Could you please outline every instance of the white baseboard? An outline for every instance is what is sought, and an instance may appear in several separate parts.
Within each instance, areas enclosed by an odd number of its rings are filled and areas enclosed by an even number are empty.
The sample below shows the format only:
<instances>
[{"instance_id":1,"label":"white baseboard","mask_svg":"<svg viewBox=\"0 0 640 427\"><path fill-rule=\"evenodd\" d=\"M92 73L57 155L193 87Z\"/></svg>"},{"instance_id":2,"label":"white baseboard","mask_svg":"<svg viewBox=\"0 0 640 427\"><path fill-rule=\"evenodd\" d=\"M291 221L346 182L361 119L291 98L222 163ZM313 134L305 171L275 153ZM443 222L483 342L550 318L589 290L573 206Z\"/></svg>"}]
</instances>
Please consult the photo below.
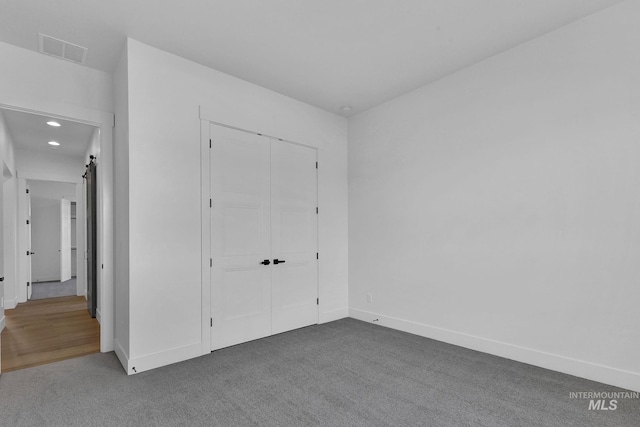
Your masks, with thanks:
<instances>
[{"instance_id":1,"label":"white baseboard","mask_svg":"<svg viewBox=\"0 0 640 427\"><path fill-rule=\"evenodd\" d=\"M96 319L100 325L102 323L101 320L101 313L99 309L96 309Z\"/></svg>"},{"instance_id":2,"label":"white baseboard","mask_svg":"<svg viewBox=\"0 0 640 427\"><path fill-rule=\"evenodd\" d=\"M633 372L554 354L475 336L420 323L351 308L349 312L350 317L370 323L377 319L375 324L444 342L482 352L555 371L635 391L640 392L640 373Z\"/></svg>"},{"instance_id":3,"label":"white baseboard","mask_svg":"<svg viewBox=\"0 0 640 427\"><path fill-rule=\"evenodd\" d=\"M319 324L327 323L329 322L338 320L344 318L349 317L349 308L343 308L326 312L319 312Z\"/></svg>"},{"instance_id":4,"label":"white baseboard","mask_svg":"<svg viewBox=\"0 0 640 427\"><path fill-rule=\"evenodd\" d=\"M123 363L128 374L130 375L175 363L202 356L202 344L200 342L156 353L127 359L127 364Z\"/></svg>"},{"instance_id":5,"label":"white baseboard","mask_svg":"<svg viewBox=\"0 0 640 427\"><path fill-rule=\"evenodd\" d=\"M33 279L32 282L33 283L53 282L59 282L60 280L60 276L56 276L58 277L49 277Z\"/></svg>"},{"instance_id":6,"label":"white baseboard","mask_svg":"<svg viewBox=\"0 0 640 427\"><path fill-rule=\"evenodd\" d=\"M0 314L0 332L2 332L4 330L6 322L5 321L5 317L3 313L1 316Z\"/></svg>"},{"instance_id":7,"label":"white baseboard","mask_svg":"<svg viewBox=\"0 0 640 427\"><path fill-rule=\"evenodd\" d=\"M10 300L5 298L4 301L4 309L15 309L18 303L17 298L16 299L12 299Z\"/></svg>"}]
</instances>

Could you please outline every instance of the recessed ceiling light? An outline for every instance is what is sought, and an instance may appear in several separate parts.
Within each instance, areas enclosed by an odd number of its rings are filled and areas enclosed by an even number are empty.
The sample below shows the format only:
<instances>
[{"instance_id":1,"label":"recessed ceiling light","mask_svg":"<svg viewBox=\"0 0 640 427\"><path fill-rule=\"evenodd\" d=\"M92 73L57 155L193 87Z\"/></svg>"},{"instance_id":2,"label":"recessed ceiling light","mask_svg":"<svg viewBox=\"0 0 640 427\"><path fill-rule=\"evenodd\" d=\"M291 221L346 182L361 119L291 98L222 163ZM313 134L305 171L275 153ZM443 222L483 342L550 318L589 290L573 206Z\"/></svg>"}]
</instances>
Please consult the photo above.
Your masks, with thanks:
<instances>
[{"instance_id":1,"label":"recessed ceiling light","mask_svg":"<svg viewBox=\"0 0 640 427\"><path fill-rule=\"evenodd\" d=\"M60 143L59 143L55 141L49 141L48 144L52 146L60 146Z\"/></svg>"},{"instance_id":2,"label":"recessed ceiling light","mask_svg":"<svg viewBox=\"0 0 640 427\"><path fill-rule=\"evenodd\" d=\"M50 126L56 127L60 127L61 125L61 124L55 121L49 121L46 123Z\"/></svg>"}]
</instances>

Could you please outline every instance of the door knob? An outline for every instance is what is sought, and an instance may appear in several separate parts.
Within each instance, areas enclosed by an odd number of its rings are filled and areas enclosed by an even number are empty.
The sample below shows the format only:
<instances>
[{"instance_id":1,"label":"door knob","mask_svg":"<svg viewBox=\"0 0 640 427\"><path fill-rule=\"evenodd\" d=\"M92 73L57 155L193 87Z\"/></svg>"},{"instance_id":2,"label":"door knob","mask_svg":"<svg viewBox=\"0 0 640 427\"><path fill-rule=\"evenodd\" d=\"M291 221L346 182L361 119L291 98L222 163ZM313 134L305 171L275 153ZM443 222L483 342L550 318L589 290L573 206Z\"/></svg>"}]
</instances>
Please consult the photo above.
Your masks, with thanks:
<instances>
[{"instance_id":1,"label":"door knob","mask_svg":"<svg viewBox=\"0 0 640 427\"><path fill-rule=\"evenodd\" d=\"M265 260L263 261L259 264L265 265L269 265L270 263L270 261L269 260Z\"/></svg>"},{"instance_id":2,"label":"door knob","mask_svg":"<svg viewBox=\"0 0 640 427\"><path fill-rule=\"evenodd\" d=\"M281 260L275 259L273 261L275 265L279 264L280 263L285 263L285 260Z\"/></svg>"}]
</instances>

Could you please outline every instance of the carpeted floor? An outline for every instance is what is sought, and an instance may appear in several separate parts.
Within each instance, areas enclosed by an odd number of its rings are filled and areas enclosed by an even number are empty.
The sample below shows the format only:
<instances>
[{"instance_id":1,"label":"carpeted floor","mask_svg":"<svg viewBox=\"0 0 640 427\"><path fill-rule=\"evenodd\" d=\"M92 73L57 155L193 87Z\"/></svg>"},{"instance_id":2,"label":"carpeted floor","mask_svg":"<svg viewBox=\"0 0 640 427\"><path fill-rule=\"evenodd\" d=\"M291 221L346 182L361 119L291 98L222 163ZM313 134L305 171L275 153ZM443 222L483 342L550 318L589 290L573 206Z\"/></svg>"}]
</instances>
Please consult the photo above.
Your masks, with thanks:
<instances>
[{"instance_id":1,"label":"carpeted floor","mask_svg":"<svg viewBox=\"0 0 640 427\"><path fill-rule=\"evenodd\" d=\"M620 426L638 426L640 399L619 399L616 411L588 411L589 400L570 398L569 392L620 390L613 387L519 363L351 319L310 327L217 351L209 355L127 377L113 353L99 354L3 374L0 378L0 424L10 426L347 426Z\"/></svg>"},{"instance_id":2,"label":"carpeted floor","mask_svg":"<svg viewBox=\"0 0 640 427\"><path fill-rule=\"evenodd\" d=\"M58 281L46 282L38 282L32 283L32 293L31 300L35 300L67 296L75 296L77 293L77 281L75 277L71 279L63 282Z\"/></svg>"}]
</instances>

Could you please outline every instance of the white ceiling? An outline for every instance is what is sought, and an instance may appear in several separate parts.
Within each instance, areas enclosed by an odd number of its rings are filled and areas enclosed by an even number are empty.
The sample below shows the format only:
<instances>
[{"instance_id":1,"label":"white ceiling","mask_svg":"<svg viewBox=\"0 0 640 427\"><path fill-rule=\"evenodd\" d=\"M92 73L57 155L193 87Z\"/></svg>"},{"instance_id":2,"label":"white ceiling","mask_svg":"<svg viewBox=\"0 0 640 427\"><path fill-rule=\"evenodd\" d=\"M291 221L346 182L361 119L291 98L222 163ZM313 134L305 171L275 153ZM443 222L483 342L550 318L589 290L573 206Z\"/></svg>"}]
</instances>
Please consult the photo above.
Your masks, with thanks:
<instances>
[{"instance_id":1,"label":"white ceiling","mask_svg":"<svg viewBox=\"0 0 640 427\"><path fill-rule=\"evenodd\" d=\"M338 114L342 106L351 106L353 114L364 110L621 1L617 0L291 0L193 0L172 2L151 0L25 0L2 2L0 17L0 41L37 51L37 34L41 32L88 48L87 66L112 73L127 36Z\"/></svg>"},{"instance_id":2,"label":"white ceiling","mask_svg":"<svg viewBox=\"0 0 640 427\"><path fill-rule=\"evenodd\" d=\"M91 137L95 128L91 126L70 121L56 119L29 113L4 109L0 109L16 149L53 153L78 158L81 162L90 144ZM54 120L62 125L59 127L51 127L45 123L50 120ZM55 148L48 144L49 140L61 143L59 147Z\"/></svg>"}]
</instances>

